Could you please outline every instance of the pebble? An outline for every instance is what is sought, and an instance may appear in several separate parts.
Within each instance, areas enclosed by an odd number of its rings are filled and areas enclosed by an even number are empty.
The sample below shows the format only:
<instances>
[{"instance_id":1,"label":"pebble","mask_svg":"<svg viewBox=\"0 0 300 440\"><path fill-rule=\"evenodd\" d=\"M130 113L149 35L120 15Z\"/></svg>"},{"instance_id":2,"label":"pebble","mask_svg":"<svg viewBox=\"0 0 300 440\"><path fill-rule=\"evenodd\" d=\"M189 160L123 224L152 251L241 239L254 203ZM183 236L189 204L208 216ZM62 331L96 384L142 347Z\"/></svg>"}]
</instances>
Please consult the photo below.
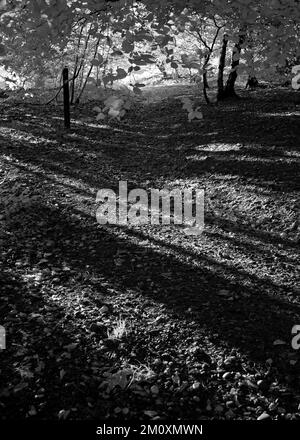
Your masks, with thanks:
<instances>
[{"instance_id":1,"label":"pebble","mask_svg":"<svg viewBox=\"0 0 300 440\"><path fill-rule=\"evenodd\" d=\"M200 388L201 384L198 382L194 382L191 387L192 390L198 390Z\"/></svg>"},{"instance_id":2,"label":"pebble","mask_svg":"<svg viewBox=\"0 0 300 440\"><path fill-rule=\"evenodd\" d=\"M231 372L227 372L223 374L222 378L225 380L229 380L231 378L232 374Z\"/></svg>"},{"instance_id":3,"label":"pebble","mask_svg":"<svg viewBox=\"0 0 300 440\"><path fill-rule=\"evenodd\" d=\"M265 420L269 419L270 417L271 416L267 413L265 412L261 414L257 419L258 421Z\"/></svg>"}]
</instances>

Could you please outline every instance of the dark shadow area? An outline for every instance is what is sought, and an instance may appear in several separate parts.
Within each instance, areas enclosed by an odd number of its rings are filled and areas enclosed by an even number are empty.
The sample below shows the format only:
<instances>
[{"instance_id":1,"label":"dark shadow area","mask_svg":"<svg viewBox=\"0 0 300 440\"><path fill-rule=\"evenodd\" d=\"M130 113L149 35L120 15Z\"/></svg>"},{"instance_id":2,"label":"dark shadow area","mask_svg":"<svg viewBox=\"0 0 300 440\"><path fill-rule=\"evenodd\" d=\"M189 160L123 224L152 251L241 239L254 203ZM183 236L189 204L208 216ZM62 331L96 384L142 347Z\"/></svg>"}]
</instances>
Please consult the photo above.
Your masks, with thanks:
<instances>
[{"instance_id":1,"label":"dark shadow area","mask_svg":"<svg viewBox=\"0 0 300 440\"><path fill-rule=\"evenodd\" d=\"M94 407L88 403L95 405L96 397L88 390L97 388L101 382L101 371L107 371L114 368L115 363L114 359L101 354L101 352L94 353L87 349L85 327L79 328L78 323L59 303L53 303L50 295L55 293L51 286L31 285L22 280L17 269L14 273L5 269L3 264L0 275L0 292L1 296L0 311L0 323L6 328L6 349L0 352L1 364L0 387L0 419L6 419L15 420L20 418L24 419L28 417L28 412L34 407L38 414L38 418L47 420L58 417L59 411L77 407L80 400L84 412L80 416L85 419L95 417ZM102 407L98 409L99 415L103 417L112 402L102 402ZM99 374L98 379L92 369L92 363L93 359L97 363ZM89 377L88 387L84 386L84 376ZM71 411L70 418L78 416L75 412ZM28 243L24 242L25 251ZM19 257L26 257L26 252ZM75 343L76 347L68 350Z\"/></svg>"},{"instance_id":2,"label":"dark shadow area","mask_svg":"<svg viewBox=\"0 0 300 440\"><path fill-rule=\"evenodd\" d=\"M217 341L225 346L238 349L247 355L248 359L263 361L268 357L273 345L274 329L275 322L279 338L289 339L291 328L295 320L299 319L300 307L276 296L277 286L269 281L250 274L243 270L239 270L216 262L203 256L194 256L198 261L198 267L183 258L187 251L160 240L154 240L161 247L161 251L154 250L149 247L143 249L144 255L143 262L140 266L134 258L142 252L140 246L129 242L127 237L135 236L143 240L152 240L143 234L126 231L126 237L117 236L98 226L92 217L86 217L84 221L72 220L67 212L51 211L43 207L43 239L40 231L31 229L32 236L39 236L40 240L34 244L40 251L46 248L46 242L53 241L53 255L45 265L58 266L65 262L77 273L85 272L87 265L99 278L104 277L123 290L137 289L145 296L166 304L170 313L174 314L181 320L192 319L197 322L199 331L204 331L214 335ZM219 290L229 288L235 292L248 294L249 298L242 298L234 303L218 296ZM127 253L128 262L116 270L115 257L117 252ZM34 266L39 262L33 253L30 263ZM193 313L191 319L185 312L191 306ZM26 241L24 237L24 243L19 242L19 248L26 247ZM170 279L166 279L163 275L167 270L170 274ZM177 256L165 251L169 249L176 252ZM51 255L51 247L47 246L48 251ZM217 270L221 268L223 275ZM152 285L146 280L152 280ZM209 270L205 265L210 266Z\"/></svg>"}]
</instances>

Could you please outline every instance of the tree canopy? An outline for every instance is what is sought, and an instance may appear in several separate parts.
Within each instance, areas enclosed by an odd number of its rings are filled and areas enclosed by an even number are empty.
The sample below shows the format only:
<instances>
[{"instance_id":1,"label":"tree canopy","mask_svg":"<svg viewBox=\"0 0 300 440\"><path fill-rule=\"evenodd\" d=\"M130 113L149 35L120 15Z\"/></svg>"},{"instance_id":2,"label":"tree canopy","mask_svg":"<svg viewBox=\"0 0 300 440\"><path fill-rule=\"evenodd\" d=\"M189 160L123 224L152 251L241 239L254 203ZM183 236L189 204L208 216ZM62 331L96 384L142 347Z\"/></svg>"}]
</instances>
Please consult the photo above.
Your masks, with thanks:
<instances>
[{"instance_id":1,"label":"tree canopy","mask_svg":"<svg viewBox=\"0 0 300 440\"><path fill-rule=\"evenodd\" d=\"M105 61L103 54L104 47L114 56L122 56L129 64L128 69L123 68L113 74L105 72L107 82L116 79L120 79L139 67L154 63L153 50L157 48L167 53L166 62L174 69L186 64L172 53L175 36L191 30L198 36L199 44L195 54L199 60L199 75L209 68L210 56L218 42L220 48L223 35L228 35L229 42L235 47L231 66L235 71L238 66L241 49L245 49L246 64L253 60L253 50L260 63L264 63L264 67L293 65L300 55L299 35L300 9L299 0L273 0L268 2L249 0L205 0L200 2L196 0L142 0L138 1L126 0L109 1L105 0L0 0L0 55L4 65L23 75L36 75L55 70L52 60L60 60L86 45L83 71L90 77L92 70L102 66ZM75 76L78 61L78 53L75 69ZM217 36L213 33L219 28Z\"/></svg>"}]
</instances>

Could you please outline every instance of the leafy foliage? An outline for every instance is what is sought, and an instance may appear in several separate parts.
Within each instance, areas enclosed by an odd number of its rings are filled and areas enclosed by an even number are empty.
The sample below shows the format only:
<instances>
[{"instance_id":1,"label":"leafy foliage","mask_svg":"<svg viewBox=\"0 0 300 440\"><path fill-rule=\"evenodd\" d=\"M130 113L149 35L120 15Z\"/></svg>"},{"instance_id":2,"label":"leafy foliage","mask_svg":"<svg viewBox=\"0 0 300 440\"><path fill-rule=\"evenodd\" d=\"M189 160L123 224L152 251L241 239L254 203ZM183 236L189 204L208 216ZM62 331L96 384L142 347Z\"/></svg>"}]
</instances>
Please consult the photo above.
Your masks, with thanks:
<instances>
[{"instance_id":1,"label":"leafy foliage","mask_svg":"<svg viewBox=\"0 0 300 440\"><path fill-rule=\"evenodd\" d=\"M121 120L131 108L135 101L134 97L129 90L125 88L120 91L113 91L113 93L108 92L108 96L103 99L103 103L102 107L96 106L93 110L97 113L96 120L99 121L105 120L108 117L112 119Z\"/></svg>"},{"instance_id":2,"label":"leafy foliage","mask_svg":"<svg viewBox=\"0 0 300 440\"><path fill-rule=\"evenodd\" d=\"M127 81L127 77L148 66L155 65L157 57L165 56L164 63L172 69L194 69L200 74L207 74L211 68L209 64L210 56L219 50L222 36L214 34L214 26L218 27L228 33L231 44L235 45L238 40L238 34L241 29L255 41L255 53L258 63L275 67L284 65L287 59L291 59L299 56L299 5L297 1L289 0L266 2L250 0L234 1L223 0L201 1L192 0L187 3L182 0L172 0L156 1L145 0L135 3L125 0L121 1L87 0L84 4L77 0L72 1L62 0L19 0L12 2L1 1L1 14L0 55L5 66L14 69L30 86L39 82L44 88L47 77L57 89L62 68L65 64L74 65L73 85L74 95L77 89L77 99L80 99L90 78L105 86L120 81ZM189 48L190 53L183 52L179 53L177 45L189 36L193 37L196 45ZM109 64L117 64L116 69L109 67ZM141 93L138 86L134 93Z\"/></svg>"},{"instance_id":3,"label":"leafy foliage","mask_svg":"<svg viewBox=\"0 0 300 440\"><path fill-rule=\"evenodd\" d=\"M195 103L189 98L185 97L183 98L182 99L182 104L183 104L182 108L187 111L188 115L188 118L189 122L190 122L195 119L199 120L203 119L203 114L200 107L198 105L196 108Z\"/></svg>"}]
</instances>

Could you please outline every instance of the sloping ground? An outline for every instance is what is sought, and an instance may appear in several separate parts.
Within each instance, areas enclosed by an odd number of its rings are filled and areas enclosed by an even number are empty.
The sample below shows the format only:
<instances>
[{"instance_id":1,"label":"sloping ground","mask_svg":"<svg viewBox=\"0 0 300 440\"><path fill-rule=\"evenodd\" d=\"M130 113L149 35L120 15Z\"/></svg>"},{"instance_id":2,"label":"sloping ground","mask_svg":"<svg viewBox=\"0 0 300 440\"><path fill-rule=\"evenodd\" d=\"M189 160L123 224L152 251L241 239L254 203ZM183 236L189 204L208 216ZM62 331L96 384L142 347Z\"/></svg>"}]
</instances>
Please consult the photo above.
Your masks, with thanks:
<instances>
[{"instance_id":1,"label":"sloping ground","mask_svg":"<svg viewBox=\"0 0 300 440\"><path fill-rule=\"evenodd\" d=\"M1 285L0 324L7 330L6 349L0 352L0 418L86 419L110 417L151 419L180 418L216 419L300 418L299 352L291 347L292 327L300 324L299 289L297 274L299 235L299 107L296 94L281 91L253 94L253 98L204 109L204 121L188 124L179 102L171 99L134 110L123 122L100 126L89 123L92 111L84 107L76 110L71 133L61 133L60 108L23 105L2 108L0 119L0 182L6 176L0 187L1 217ZM102 188L113 188L117 193L119 180L127 180L129 188L205 188L205 230L201 236L186 236L181 228L173 226L103 227L96 223L96 192Z\"/></svg>"}]
</instances>

